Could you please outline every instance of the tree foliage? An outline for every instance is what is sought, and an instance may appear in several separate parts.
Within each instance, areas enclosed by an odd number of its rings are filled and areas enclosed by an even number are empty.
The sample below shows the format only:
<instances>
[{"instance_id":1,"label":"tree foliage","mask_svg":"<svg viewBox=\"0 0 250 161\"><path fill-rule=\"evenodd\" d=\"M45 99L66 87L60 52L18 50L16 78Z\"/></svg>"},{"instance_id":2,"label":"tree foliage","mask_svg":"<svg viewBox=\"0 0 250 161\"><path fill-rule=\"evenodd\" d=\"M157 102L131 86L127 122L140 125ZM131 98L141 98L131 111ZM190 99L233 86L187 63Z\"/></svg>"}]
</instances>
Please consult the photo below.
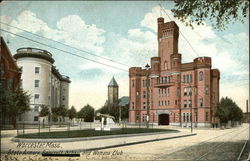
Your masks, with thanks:
<instances>
[{"instance_id":1,"label":"tree foliage","mask_svg":"<svg viewBox=\"0 0 250 161\"><path fill-rule=\"evenodd\" d=\"M234 121L240 121L243 117L243 113L242 111L235 102L231 99L227 97L223 98L221 98L220 102L217 107L215 111L215 116L219 118L221 123L227 123L229 120Z\"/></svg>"},{"instance_id":2,"label":"tree foliage","mask_svg":"<svg viewBox=\"0 0 250 161\"><path fill-rule=\"evenodd\" d=\"M39 112L39 116L42 117L48 116L50 113L49 107L44 105L41 106L41 111Z\"/></svg>"},{"instance_id":3,"label":"tree foliage","mask_svg":"<svg viewBox=\"0 0 250 161\"><path fill-rule=\"evenodd\" d=\"M77 112L76 111L75 107L73 105L68 111L68 115L70 120L71 120L76 117Z\"/></svg>"},{"instance_id":4,"label":"tree foliage","mask_svg":"<svg viewBox=\"0 0 250 161\"><path fill-rule=\"evenodd\" d=\"M175 0L175 8L171 10L174 14L174 16L183 22L185 22L188 27L188 25L192 27L193 27L192 23L195 23L199 25L203 24L204 20L208 19L212 22L212 26L217 29L220 30L224 30L226 25L235 21L240 21L243 23L245 18L248 16L249 10L249 1L247 0Z\"/></svg>"},{"instance_id":5,"label":"tree foliage","mask_svg":"<svg viewBox=\"0 0 250 161\"><path fill-rule=\"evenodd\" d=\"M29 103L30 99L30 95L20 87L18 87L14 89L14 91L9 90L5 90L2 94L1 92L0 99L1 109L4 114L11 119L13 127L16 128L16 118L22 114L30 110Z\"/></svg>"},{"instance_id":6,"label":"tree foliage","mask_svg":"<svg viewBox=\"0 0 250 161\"><path fill-rule=\"evenodd\" d=\"M106 104L96 111L96 115L98 113L107 114L115 117L115 120L118 121L119 119L119 117L120 107L117 105ZM128 117L128 107L121 107L121 117L122 121L124 119L128 119L129 115ZM100 117L96 116L96 119L99 120L100 120Z\"/></svg>"},{"instance_id":7,"label":"tree foliage","mask_svg":"<svg viewBox=\"0 0 250 161\"><path fill-rule=\"evenodd\" d=\"M58 121L58 118L61 123L61 118L63 118L67 116L67 109L63 106L58 106L60 107L55 107L51 109L52 111L52 120L56 122Z\"/></svg>"},{"instance_id":8,"label":"tree foliage","mask_svg":"<svg viewBox=\"0 0 250 161\"><path fill-rule=\"evenodd\" d=\"M86 105L78 112L77 113L77 117L80 118L84 118L84 121L87 122L93 122L94 118L94 115L95 111L93 107L88 104Z\"/></svg>"}]
</instances>

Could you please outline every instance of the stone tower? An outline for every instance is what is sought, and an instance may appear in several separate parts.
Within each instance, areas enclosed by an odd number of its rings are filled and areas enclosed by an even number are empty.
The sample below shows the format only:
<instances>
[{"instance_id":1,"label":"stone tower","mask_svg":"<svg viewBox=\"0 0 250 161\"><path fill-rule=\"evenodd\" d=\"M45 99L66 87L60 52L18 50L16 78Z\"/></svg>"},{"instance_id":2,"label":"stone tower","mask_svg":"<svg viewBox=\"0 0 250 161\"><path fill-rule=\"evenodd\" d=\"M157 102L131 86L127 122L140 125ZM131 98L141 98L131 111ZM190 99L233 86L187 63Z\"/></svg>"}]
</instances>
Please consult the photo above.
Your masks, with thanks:
<instances>
[{"instance_id":1,"label":"stone tower","mask_svg":"<svg viewBox=\"0 0 250 161\"><path fill-rule=\"evenodd\" d=\"M119 87L114 77L113 77L108 86L108 103L114 105L118 103L119 93Z\"/></svg>"}]
</instances>

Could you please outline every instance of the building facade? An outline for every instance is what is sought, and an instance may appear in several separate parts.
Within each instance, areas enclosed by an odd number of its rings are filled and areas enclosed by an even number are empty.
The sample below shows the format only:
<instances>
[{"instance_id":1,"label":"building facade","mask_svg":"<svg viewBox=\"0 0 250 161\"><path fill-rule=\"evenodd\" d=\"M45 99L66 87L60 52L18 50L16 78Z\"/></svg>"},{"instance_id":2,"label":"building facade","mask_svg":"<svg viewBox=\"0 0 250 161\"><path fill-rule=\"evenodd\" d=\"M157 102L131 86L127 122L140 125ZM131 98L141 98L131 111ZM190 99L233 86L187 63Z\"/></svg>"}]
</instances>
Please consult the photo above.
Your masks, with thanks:
<instances>
[{"instance_id":1,"label":"building facade","mask_svg":"<svg viewBox=\"0 0 250 161\"><path fill-rule=\"evenodd\" d=\"M3 94L4 90L8 90L13 91L19 85L21 76L21 71L17 65L10 52L3 38L1 36L1 40L0 61L0 94ZM0 112L1 114L1 123L4 124L9 124L10 122L9 118L7 116L6 118L6 113L5 108L1 106Z\"/></svg>"},{"instance_id":2,"label":"building facade","mask_svg":"<svg viewBox=\"0 0 250 161\"><path fill-rule=\"evenodd\" d=\"M158 18L158 57L151 57L151 64L149 69L143 69L140 67L133 67L129 69L129 76L130 86L129 90L130 96L129 121L131 123L137 123L146 122L149 118L149 122L160 125L167 125L190 126L192 121L194 127L207 127L217 122L217 119L213 117L214 109L219 101L219 87L220 73L218 69L212 69L212 61L210 57L199 57L194 59L193 62L187 63L182 63L182 55L178 51L179 26L173 21L164 23L164 18ZM150 112L146 112L148 108Z\"/></svg>"},{"instance_id":3,"label":"building facade","mask_svg":"<svg viewBox=\"0 0 250 161\"><path fill-rule=\"evenodd\" d=\"M20 48L14 56L17 61L17 65L22 69L21 84L22 88L30 94L30 103L31 111L27 112L20 117L18 121L24 121L27 123L33 123L39 121L39 113L41 109L41 106L48 106L50 109L56 107L63 106L68 109L69 86L70 82L69 77L61 75L57 69L53 66L54 60L52 57L52 54L45 50L33 48ZM46 118L46 123L48 120Z\"/></svg>"}]
</instances>

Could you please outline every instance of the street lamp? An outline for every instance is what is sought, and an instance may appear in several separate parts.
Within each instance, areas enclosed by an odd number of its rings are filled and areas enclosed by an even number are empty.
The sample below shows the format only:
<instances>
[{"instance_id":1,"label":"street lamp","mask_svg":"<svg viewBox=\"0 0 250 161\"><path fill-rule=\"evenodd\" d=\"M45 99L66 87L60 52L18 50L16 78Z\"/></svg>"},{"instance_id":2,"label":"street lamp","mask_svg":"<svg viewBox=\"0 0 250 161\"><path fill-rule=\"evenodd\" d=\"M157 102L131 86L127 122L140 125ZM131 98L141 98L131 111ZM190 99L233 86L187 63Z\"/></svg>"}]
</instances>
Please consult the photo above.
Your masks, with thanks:
<instances>
[{"instance_id":1,"label":"street lamp","mask_svg":"<svg viewBox=\"0 0 250 161\"><path fill-rule=\"evenodd\" d=\"M149 70L150 66L147 64L145 67L147 71L146 72L146 81L147 93L146 97L147 95L147 119L146 117L147 125L146 125L148 129L149 127Z\"/></svg>"}]
</instances>

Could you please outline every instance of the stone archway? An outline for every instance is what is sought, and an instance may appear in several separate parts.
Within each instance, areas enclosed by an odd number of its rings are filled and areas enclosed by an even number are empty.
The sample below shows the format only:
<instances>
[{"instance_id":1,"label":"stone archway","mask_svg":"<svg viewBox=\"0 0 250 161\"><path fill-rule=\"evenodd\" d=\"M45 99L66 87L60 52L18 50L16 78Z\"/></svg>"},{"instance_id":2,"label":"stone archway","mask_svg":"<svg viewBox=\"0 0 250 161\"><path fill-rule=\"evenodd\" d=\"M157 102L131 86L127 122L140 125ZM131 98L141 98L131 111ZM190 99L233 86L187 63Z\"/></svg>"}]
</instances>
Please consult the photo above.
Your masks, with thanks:
<instances>
[{"instance_id":1,"label":"stone archway","mask_svg":"<svg viewBox=\"0 0 250 161\"><path fill-rule=\"evenodd\" d=\"M156 114L158 114L158 125L169 125L170 121L169 114L171 113L167 110L158 110L157 109Z\"/></svg>"}]
</instances>

